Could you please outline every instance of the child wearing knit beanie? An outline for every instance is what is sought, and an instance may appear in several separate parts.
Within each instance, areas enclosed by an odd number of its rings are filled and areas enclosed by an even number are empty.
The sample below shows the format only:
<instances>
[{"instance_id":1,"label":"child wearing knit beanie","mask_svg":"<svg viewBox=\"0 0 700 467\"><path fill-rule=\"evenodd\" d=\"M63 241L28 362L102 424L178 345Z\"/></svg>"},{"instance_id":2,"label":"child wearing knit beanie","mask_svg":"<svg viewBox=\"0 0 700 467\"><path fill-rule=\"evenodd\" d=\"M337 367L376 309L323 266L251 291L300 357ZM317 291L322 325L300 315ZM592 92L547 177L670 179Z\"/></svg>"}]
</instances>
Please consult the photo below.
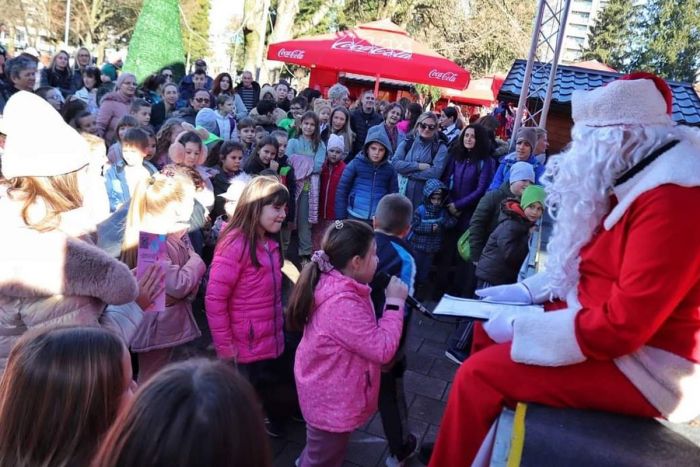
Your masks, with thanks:
<instances>
[{"instance_id":1,"label":"child wearing knit beanie","mask_svg":"<svg viewBox=\"0 0 700 467\"><path fill-rule=\"evenodd\" d=\"M343 160L346 156L345 149L345 142L343 137L335 134L330 134L326 147L327 153L321 172L321 182L319 216L319 222L313 226L312 233L312 243L314 251L320 249L321 241L327 227L330 223L336 219L335 206L336 193L339 182L346 165Z\"/></svg>"}]
</instances>

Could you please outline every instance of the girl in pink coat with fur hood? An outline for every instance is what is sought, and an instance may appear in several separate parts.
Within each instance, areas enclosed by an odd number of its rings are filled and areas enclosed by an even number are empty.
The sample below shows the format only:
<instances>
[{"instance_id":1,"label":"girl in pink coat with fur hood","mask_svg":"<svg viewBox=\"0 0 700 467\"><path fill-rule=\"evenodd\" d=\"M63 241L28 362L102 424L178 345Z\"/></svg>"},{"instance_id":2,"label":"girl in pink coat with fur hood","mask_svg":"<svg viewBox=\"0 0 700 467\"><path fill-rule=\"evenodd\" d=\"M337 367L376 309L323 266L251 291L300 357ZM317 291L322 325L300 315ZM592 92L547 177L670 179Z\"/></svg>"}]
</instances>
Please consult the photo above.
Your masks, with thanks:
<instances>
[{"instance_id":1,"label":"girl in pink coat with fur hood","mask_svg":"<svg viewBox=\"0 0 700 467\"><path fill-rule=\"evenodd\" d=\"M378 404L381 365L391 362L398 348L403 322L403 309L408 287L394 276L386 290L386 303L382 318L376 319L370 296L371 289L368 284L374 276L378 262L373 230L362 221L337 221L329 227L322 242L323 250L316 251L303 270L292 295L288 313L292 326L305 329L295 357L295 376L301 409L307 424L307 444L299 459L301 467L320 466L341 466L352 431L365 424L376 411Z\"/></svg>"}]
</instances>

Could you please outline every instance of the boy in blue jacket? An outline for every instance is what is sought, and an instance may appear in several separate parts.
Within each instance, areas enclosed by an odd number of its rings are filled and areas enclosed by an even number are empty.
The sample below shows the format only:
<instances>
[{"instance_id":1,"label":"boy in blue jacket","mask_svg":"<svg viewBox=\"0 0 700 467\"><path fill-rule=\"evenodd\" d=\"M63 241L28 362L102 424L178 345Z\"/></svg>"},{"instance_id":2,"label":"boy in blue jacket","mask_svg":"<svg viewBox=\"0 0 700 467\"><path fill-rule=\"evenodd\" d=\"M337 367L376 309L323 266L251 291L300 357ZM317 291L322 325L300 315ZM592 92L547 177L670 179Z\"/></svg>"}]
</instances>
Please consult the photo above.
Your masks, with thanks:
<instances>
[{"instance_id":1,"label":"boy in blue jacket","mask_svg":"<svg viewBox=\"0 0 700 467\"><path fill-rule=\"evenodd\" d=\"M412 294L416 268L411 248L405 239L409 232L413 208L410 200L401 194L390 194L383 197L379 203L373 220L377 250L378 262L374 280L370 283L372 303L379 319L385 305L385 288L377 278L377 274L384 273L398 277L407 285ZM382 368L379 398L379 410L383 427L389 446L391 457L387 459L387 465L400 465L415 452L417 445L417 438L408 431L406 398L403 387L403 378L406 368L406 356L404 347L408 326L410 322L410 308L406 308L401 338L398 350L391 362ZM355 158L350 165L359 159Z\"/></svg>"},{"instance_id":2,"label":"boy in blue jacket","mask_svg":"<svg viewBox=\"0 0 700 467\"><path fill-rule=\"evenodd\" d=\"M398 192L398 182L397 175L389 160L392 154L391 145L385 133L375 128L371 128L362 151L347 165L339 182L336 195L335 212L338 219L351 218L371 223L380 200L386 194Z\"/></svg>"},{"instance_id":3,"label":"boy in blue jacket","mask_svg":"<svg viewBox=\"0 0 700 467\"><path fill-rule=\"evenodd\" d=\"M445 230L456 226L457 219L450 215L444 203L448 188L438 179L428 179L423 188L424 202L414 210L411 226L411 233L409 237L409 241L414 251L417 267L417 275L416 279L417 287L424 289L435 254L441 250Z\"/></svg>"}]
</instances>

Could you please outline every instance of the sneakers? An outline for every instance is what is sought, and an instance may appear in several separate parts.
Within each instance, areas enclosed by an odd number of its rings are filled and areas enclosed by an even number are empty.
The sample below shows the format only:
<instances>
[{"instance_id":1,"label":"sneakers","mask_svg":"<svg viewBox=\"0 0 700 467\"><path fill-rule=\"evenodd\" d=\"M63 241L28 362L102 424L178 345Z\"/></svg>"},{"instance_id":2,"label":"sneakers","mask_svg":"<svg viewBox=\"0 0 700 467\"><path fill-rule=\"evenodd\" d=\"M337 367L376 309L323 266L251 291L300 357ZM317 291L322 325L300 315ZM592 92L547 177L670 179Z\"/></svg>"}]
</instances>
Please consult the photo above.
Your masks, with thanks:
<instances>
[{"instance_id":1,"label":"sneakers","mask_svg":"<svg viewBox=\"0 0 700 467\"><path fill-rule=\"evenodd\" d=\"M450 360L458 365L461 365L464 360L466 359L467 355L464 353L460 351L454 349L448 348L445 352L445 356Z\"/></svg>"},{"instance_id":2,"label":"sneakers","mask_svg":"<svg viewBox=\"0 0 700 467\"><path fill-rule=\"evenodd\" d=\"M265 430L270 437L279 438L283 436L285 431L283 423L277 420L272 420L265 418L264 422L265 426Z\"/></svg>"},{"instance_id":3,"label":"sneakers","mask_svg":"<svg viewBox=\"0 0 700 467\"><path fill-rule=\"evenodd\" d=\"M404 467L409 459L415 455L417 450L418 444L416 436L412 434L408 434L408 439L404 446L400 455L393 455L386 458L385 465L388 467Z\"/></svg>"}]
</instances>

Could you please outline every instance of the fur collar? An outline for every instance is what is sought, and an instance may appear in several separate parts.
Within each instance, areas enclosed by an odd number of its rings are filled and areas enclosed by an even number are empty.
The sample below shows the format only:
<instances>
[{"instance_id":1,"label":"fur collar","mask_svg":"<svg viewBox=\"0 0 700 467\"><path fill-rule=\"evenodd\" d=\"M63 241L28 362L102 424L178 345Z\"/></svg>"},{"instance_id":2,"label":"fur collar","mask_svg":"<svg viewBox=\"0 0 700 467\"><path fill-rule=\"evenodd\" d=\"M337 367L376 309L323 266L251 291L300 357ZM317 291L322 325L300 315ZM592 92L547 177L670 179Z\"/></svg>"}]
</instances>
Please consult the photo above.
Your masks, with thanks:
<instances>
[{"instance_id":1,"label":"fur collar","mask_svg":"<svg viewBox=\"0 0 700 467\"><path fill-rule=\"evenodd\" d=\"M614 188L613 192L618 199L618 203L603 221L605 230L611 230L622 217L626 211L639 196L653 189L665 184L673 184L685 187L700 187L700 148L689 141L681 141L678 145L660 156L646 168L627 182Z\"/></svg>"}]
</instances>

